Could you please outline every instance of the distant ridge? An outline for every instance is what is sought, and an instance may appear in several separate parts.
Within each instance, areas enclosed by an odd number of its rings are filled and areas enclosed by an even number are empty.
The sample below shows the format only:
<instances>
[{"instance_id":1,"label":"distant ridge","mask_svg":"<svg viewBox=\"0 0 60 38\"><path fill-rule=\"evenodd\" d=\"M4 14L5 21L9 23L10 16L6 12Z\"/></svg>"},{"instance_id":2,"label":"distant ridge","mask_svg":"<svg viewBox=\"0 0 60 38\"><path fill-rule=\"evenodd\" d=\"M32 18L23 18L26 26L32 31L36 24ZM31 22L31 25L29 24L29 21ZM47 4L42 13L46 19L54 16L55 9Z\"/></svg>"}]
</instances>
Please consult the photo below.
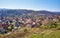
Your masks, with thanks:
<instances>
[{"instance_id":1,"label":"distant ridge","mask_svg":"<svg viewBox=\"0 0 60 38\"><path fill-rule=\"evenodd\" d=\"M25 14L28 15L26 14L37 15L42 15L40 14L45 15L60 15L60 12L53 12L44 10L38 11L31 10L23 9L8 9L2 8L4 9L0 9L0 16L8 16L17 15L17 16Z\"/></svg>"}]
</instances>

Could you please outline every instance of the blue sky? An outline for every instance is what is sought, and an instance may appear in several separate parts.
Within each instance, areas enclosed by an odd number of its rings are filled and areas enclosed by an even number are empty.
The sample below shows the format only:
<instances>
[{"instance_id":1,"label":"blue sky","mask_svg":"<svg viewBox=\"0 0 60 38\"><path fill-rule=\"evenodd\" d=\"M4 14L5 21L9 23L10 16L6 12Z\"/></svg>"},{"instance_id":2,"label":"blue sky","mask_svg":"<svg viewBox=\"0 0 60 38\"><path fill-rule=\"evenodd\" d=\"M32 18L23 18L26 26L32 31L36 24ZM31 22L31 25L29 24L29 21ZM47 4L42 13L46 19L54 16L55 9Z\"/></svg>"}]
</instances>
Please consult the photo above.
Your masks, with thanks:
<instances>
[{"instance_id":1,"label":"blue sky","mask_svg":"<svg viewBox=\"0 0 60 38\"><path fill-rule=\"evenodd\" d=\"M55 11L60 11L60 0L0 0L0 8L1 8L14 9L25 9L38 10L42 10Z\"/></svg>"}]
</instances>

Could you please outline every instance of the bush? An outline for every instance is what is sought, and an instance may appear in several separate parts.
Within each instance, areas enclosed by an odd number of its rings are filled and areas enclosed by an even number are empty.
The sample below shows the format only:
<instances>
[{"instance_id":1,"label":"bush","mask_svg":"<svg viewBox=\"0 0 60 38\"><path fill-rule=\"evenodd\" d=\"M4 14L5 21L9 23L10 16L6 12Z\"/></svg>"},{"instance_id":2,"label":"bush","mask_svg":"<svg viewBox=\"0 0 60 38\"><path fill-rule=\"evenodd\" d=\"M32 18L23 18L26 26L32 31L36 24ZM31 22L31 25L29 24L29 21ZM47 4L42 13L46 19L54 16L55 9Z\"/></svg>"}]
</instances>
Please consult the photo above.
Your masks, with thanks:
<instances>
[{"instance_id":1,"label":"bush","mask_svg":"<svg viewBox=\"0 0 60 38\"><path fill-rule=\"evenodd\" d=\"M46 26L45 28L47 29L56 28L57 28L58 25L57 22L51 21L53 22L49 22Z\"/></svg>"}]
</instances>

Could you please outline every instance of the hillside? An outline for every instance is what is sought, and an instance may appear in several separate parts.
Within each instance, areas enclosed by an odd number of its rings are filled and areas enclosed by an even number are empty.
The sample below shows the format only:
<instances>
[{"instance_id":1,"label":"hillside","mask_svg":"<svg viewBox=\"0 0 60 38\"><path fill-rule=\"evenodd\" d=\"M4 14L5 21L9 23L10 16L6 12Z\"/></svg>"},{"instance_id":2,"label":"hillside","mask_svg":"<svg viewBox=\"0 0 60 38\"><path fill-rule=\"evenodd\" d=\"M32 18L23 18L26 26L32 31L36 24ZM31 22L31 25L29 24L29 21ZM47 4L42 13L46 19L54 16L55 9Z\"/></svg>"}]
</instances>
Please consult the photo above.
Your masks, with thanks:
<instances>
[{"instance_id":1,"label":"hillside","mask_svg":"<svg viewBox=\"0 0 60 38\"><path fill-rule=\"evenodd\" d=\"M60 12L52 12L43 10L39 11L30 10L22 9L0 9L0 16L19 16L24 14L25 15L31 14L32 15L51 15L49 16L54 15L60 15Z\"/></svg>"}]
</instances>

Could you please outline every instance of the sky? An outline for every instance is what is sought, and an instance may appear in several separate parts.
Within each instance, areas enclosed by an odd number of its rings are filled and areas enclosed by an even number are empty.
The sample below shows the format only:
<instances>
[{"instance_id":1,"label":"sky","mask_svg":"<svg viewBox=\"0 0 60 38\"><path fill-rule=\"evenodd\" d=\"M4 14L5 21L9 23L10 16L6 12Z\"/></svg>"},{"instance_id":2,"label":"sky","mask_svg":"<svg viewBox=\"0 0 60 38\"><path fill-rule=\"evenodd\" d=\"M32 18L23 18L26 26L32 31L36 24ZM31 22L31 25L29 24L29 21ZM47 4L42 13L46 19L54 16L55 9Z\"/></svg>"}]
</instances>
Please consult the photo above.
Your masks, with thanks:
<instances>
[{"instance_id":1,"label":"sky","mask_svg":"<svg viewBox=\"0 0 60 38\"><path fill-rule=\"evenodd\" d=\"M42 10L55 11L59 11L60 13L60 0L0 0L0 8L13 9L22 9L35 10Z\"/></svg>"}]
</instances>

